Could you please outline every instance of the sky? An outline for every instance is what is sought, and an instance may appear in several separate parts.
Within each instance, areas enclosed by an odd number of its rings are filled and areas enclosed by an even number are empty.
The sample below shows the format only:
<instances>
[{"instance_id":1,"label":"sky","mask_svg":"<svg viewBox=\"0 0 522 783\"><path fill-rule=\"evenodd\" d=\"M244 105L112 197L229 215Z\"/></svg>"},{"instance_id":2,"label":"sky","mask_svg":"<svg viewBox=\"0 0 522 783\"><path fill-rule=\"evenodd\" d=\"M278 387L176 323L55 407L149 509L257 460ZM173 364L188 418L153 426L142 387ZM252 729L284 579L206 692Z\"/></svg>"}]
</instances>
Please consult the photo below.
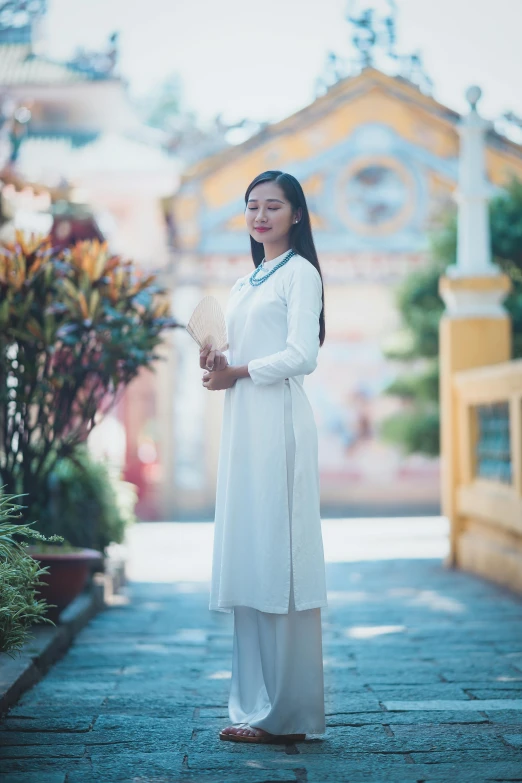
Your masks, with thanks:
<instances>
[{"instance_id":1,"label":"sky","mask_svg":"<svg viewBox=\"0 0 522 783\"><path fill-rule=\"evenodd\" d=\"M344 20L348 0L145 0L49 0L46 26L47 52L56 59L70 56L79 45L89 49L103 49L111 31L120 31L120 73L128 80L131 94L141 97L173 72L181 76L184 106L206 122L220 112L227 123L247 118L257 121L277 121L314 101L316 80L323 71L328 50L343 56L351 55L350 27ZM459 112L466 111L465 88L478 83L484 94L478 108L485 117L494 121L509 109L522 117L522 0L397 0L397 51L407 54L420 50L427 73L434 82L433 97ZM385 0L375 0L375 6L386 6ZM355 7L368 4L353 0Z\"/></svg>"}]
</instances>

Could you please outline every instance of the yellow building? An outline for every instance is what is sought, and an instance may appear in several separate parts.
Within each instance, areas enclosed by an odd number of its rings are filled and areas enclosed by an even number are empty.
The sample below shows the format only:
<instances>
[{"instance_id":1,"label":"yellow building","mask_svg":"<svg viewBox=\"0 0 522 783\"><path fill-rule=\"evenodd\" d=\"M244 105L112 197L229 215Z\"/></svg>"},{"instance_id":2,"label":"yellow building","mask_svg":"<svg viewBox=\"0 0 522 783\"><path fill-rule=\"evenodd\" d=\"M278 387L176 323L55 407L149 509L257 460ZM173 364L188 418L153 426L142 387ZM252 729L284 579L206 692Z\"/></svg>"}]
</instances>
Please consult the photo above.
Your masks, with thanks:
<instances>
[{"instance_id":1,"label":"yellow building","mask_svg":"<svg viewBox=\"0 0 522 783\"><path fill-rule=\"evenodd\" d=\"M318 426L323 512L361 513L428 512L439 508L439 461L417 456L406 457L378 439L378 423L397 408L398 402L381 394L402 368L382 357L383 340L400 325L393 295L397 283L427 259L427 233L438 213L451 202L457 181L459 142L457 127L461 116L421 92L413 83L367 67L357 76L341 80L306 108L266 128L243 143L201 160L186 170L173 203L173 218L178 239L175 263L174 310L180 320L186 320L201 297L213 293L224 306L232 282L253 268L244 220L244 193L251 179L268 168L292 172L302 183L310 208L316 244L325 282L326 341L321 350L317 371L305 381ZM166 509L178 516L211 512L214 498L222 395L209 393L201 387L196 345L181 331L175 335L177 361L172 454L165 455L169 478L165 496ZM490 131L486 159L487 173L493 192L514 174L522 177L522 147Z\"/></svg>"}]
</instances>

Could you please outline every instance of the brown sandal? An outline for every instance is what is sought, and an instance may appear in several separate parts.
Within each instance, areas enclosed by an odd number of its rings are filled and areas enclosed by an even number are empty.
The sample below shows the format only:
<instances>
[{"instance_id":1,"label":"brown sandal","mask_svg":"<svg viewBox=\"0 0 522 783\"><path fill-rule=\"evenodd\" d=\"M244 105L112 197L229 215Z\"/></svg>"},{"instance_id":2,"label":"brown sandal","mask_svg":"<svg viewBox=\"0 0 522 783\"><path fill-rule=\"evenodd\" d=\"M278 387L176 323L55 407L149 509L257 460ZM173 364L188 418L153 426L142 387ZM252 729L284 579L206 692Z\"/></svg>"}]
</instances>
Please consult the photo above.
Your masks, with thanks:
<instances>
[{"instance_id":1,"label":"brown sandal","mask_svg":"<svg viewBox=\"0 0 522 783\"><path fill-rule=\"evenodd\" d=\"M240 742L245 742L261 744L290 744L296 742L301 742L305 740L306 734L275 735L268 733L259 734L251 736L245 735L241 735L234 733L229 733L222 730L219 734L220 739L225 741ZM252 727L245 723L243 727L255 730L256 727ZM236 728L241 728L241 725Z\"/></svg>"}]
</instances>

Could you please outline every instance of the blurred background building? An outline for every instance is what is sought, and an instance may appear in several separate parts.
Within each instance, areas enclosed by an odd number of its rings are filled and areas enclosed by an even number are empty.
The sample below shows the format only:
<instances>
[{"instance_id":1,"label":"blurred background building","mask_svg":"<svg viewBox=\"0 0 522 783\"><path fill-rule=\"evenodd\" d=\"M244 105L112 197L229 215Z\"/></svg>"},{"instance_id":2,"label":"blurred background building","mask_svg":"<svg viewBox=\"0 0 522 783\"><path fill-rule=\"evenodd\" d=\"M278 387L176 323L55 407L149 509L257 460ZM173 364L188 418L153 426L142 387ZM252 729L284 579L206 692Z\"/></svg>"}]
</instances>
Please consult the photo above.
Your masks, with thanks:
<instances>
[{"instance_id":1,"label":"blurred background building","mask_svg":"<svg viewBox=\"0 0 522 783\"><path fill-rule=\"evenodd\" d=\"M104 52L80 52L68 62L56 62L46 50L45 28L46 2L0 2L0 180L2 184L2 240L12 239L15 229L45 233L50 231L56 246L67 246L80 239L96 238L108 241L111 251L136 260L145 269L161 273L169 261L169 227L165 215L164 200L178 184L178 160L164 150L164 134L144 124L129 98L126 83L118 73L118 35L112 35ZM159 426L158 421L167 421L171 405L169 393L162 397L161 391L172 385L172 363L167 351L165 363L159 363L156 377L147 372L136 380L117 409L92 434L100 454L106 451L125 468L126 477L140 486L140 506L144 515L157 513L161 465L157 454L170 451L161 436L170 437L170 429Z\"/></svg>"},{"instance_id":2,"label":"blurred background building","mask_svg":"<svg viewBox=\"0 0 522 783\"><path fill-rule=\"evenodd\" d=\"M458 169L460 114L432 98L431 81L418 54L399 54L395 39L395 3L349 4L347 15L353 54L349 59L331 52L316 84L316 100L275 124L244 119L227 124L219 114L204 130L190 115L178 112L175 81L167 80L145 112L129 96L128 84L119 72L119 38L115 32L102 50L80 51L66 60L56 60L47 49L45 0L0 2L0 238L9 239L16 228L52 233L55 244L66 245L90 236L107 240L112 251L134 259L171 289L174 315L184 324L203 295L212 294L225 306L231 284L253 268L244 220L244 192L251 179L266 168L286 170L300 179L307 197L324 278L327 339L320 352L318 370L305 381L318 426L323 513L338 514L429 513L439 511L439 458L403 452L380 437L381 423L408 403L383 393L405 368L392 356L401 326L396 300L397 283L428 262L428 235L454 200ZM168 336L155 374L143 374L131 386L121 404L91 435L91 447L120 465L126 478L139 486L138 513L144 518L212 518L221 421L222 395L210 395L201 387L196 346L181 328ZM487 133L486 169L492 194L514 175L522 176L522 146L492 128Z\"/></svg>"},{"instance_id":3,"label":"blurred background building","mask_svg":"<svg viewBox=\"0 0 522 783\"><path fill-rule=\"evenodd\" d=\"M318 368L305 382L318 425L323 513L346 514L434 513L439 509L439 458L415 454L404 456L398 448L383 442L379 432L381 422L405 403L383 393L404 367L387 357L401 326L396 304L396 286L410 272L428 261L428 234L452 202L457 182L460 115L430 97L431 84L418 55L398 56L394 46L394 14L378 17L368 11L351 20L357 57L348 63L331 54L322 82L322 94L310 105L233 147L201 159L185 169L172 204L177 241L175 252L175 310L185 318L203 295L213 294L225 305L230 285L253 267L244 223L244 192L251 179L266 169L279 169L297 176L307 196L317 248L325 282L326 340L320 351ZM211 509L217 464L221 401L198 387L193 348L186 335L179 334L175 423L176 439L174 463L173 499L182 514ZM522 176L522 147L491 129L487 142L487 174L492 190L507 183L512 175ZM387 74L375 66L378 62L388 66Z\"/></svg>"}]
</instances>

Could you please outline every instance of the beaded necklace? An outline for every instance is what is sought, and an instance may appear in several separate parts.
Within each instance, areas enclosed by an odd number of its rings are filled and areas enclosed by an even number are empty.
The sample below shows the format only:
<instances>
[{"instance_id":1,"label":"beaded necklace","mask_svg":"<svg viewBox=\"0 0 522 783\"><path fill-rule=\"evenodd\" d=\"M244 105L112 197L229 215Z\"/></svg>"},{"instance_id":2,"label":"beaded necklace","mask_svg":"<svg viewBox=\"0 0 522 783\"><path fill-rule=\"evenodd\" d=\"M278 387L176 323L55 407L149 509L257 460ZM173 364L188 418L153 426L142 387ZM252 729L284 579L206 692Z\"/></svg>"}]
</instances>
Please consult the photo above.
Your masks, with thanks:
<instances>
[{"instance_id":1,"label":"beaded necklace","mask_svg":"<svg viewBox=\"0 0 522 783\"><path fill-rule=\"evenodd\" d=\"M259 265L254 271L249 278L249 281L252 286L256 286L260 285L264 282L279 268L286 264L290 258L296 254L294 250L290 250L288 254L277 264L262 278L256 278L257 274L261 268L262 263L265 259Z\"/></svg>"}]
</instances>

